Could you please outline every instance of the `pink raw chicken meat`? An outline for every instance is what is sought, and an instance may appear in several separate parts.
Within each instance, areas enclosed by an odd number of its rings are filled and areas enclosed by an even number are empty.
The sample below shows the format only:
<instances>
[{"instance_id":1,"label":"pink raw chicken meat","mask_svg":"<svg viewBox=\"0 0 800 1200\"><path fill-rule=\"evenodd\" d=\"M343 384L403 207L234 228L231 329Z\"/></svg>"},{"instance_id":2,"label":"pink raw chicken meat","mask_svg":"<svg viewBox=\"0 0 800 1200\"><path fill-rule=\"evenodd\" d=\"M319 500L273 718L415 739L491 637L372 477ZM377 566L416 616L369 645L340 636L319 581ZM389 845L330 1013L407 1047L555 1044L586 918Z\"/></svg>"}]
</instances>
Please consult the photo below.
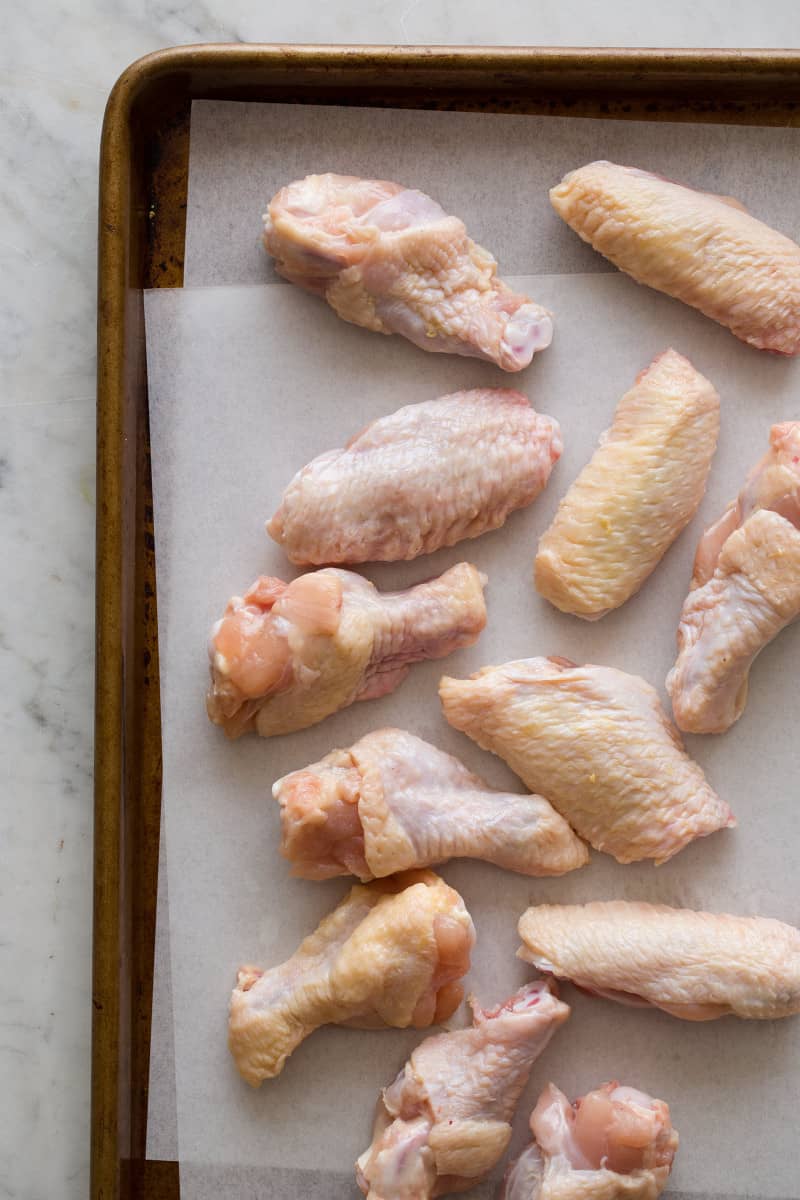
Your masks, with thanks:
<instances>
[{"instance_id":1,"label":"pink raw chicken meat","mask_svg":"<svg viewBox=\"0 0 800 1200\"><path fill-rule=\"evenodd\" d=\"M366 735L347 750L334 750L321 761L276 781L272 793L281 806L282 837L281 852L293 863L293 874L317 880L352 873L365 880L462 856L486 860L504 868L533 876L560 875L588 862L588 850L561 816L541 796L504 793L493 789L469 771L456 759L404 730L388 728Z\"/></svg>"},{"instance_id":2,"label":"pink raw chicken meat","mask_svg":"<svg viewBox=\"0 0 800 1200\"><path fill-rule=\"evenodd\" d=\"M678 727L692 733L723 733L742 715L747 699L749 671L758 653L800 614L800 422L790 422L772 427L769 451L752 470L739 497L729 505L722 517L704 533L697 550L691 589L683 606L678 631L678 658L666 681Z\"/></svg>"},{"instance_id":3,"label":"pink raw chicken meat","mask_svg":"<svg viewBox=\"0 0 800 1200\"><path fill-rule=\"evenodd\" d=\"M532 502L542 491L563 448L558 422L533 410L524 394L507 389L476 389L408 406L370 424L343 447L320 455L300 470L286 489L278 509L266 529L295 564L353 563L410 559L500 527L511 512Z\"/></svg>"},{"instance_id":4,"label":"pink raw chicken meat","mask_svg":"<svg viewBox=\"0 0 800 1200\"><path fill-rule=\"evenodd\" d=\"M678 1018L703 1022L731 1014L748 1019L775 1019L800 1013L800 930L774 919L709 913L638 902L610 901L575 905L541 905L529 908L519 920L518 931L523 944L517 955L558 979L566 979L588 992L624 1004L658 1008Z\"/></svg>"},{"instance_id":5,"label":"pink raw chicken meat","mask_svg":"<svg viewBox=\"0 0 800 1200\"><path fill-rule=\"evenodd\" d=\"M749 214L737 200L702 192L636 168L598 160L569 173L549 194L555 210L579 236L634 279L682 301L730 329L740 339L760 349L791 355L800 353L800 246Z\"/></svg>"},{"instance_id":6,"label":"pink raw chicken meat","mask_svg":"<svg viewBox=\"0 0 800 1200\"><path fill-rule=\"evenodd\" d=\"M668 1105L642 1092L614 1081L596 1088L572 1103L552 1082L544 1089L529 1119L534 1142L509 1168L498 1200L657 1200L667 1183L678 1144L678 1135L672 1126Z\"/></svg>"},{"instance_id":7,"label":"pink raw chicken meat","mask_svg":"<svg viewBox=\"0 0 800 1200\"><path fill-rule=\"evenodd\" d=\"M558 1000L553 983L539 981L527 985L503 1004L488 1012L472 1001L474 1026L428 1038L413 1051L407 1064L379 1099L371 1146L358 1159L356 1170L358 1184L369 1200L424 1200L468 1189L479 1183L501 1158L511 1137L511 1120L533 1064L545 1048L556 1029L568 1018L570 1009Z\"/></svg>"},{"instance_id":8,"label":"pink raw chicken meat","mask_svg":"<svg viewBox=\"0 0 800 1200\"><path fill-rule=\"evenodd\" d=\"M460 563L434 578L401 592L380 594L369 581L352 572L332 568L304 575L288 584L274 577L260 577L242 597L234 597L210 635L211 685L206 699L209 718L234 738L253 728L263 736L289 733L315 724L355 701L373 699L391 692L405 679L411 663L440 658L477 640L487 621L483 590L487 579L470 564Z\"/></svg>"},{"instance_id":9,"label":"pink raw chicken meat","mask_svg":"<svg viewBox=\"0 0 800 1200\"><path fill-rule=\"evenodd\" d=\"M392 182L332 174L310 175L281 189L273 198L264 217L264 243L276 262L276 270L290 281L322 297L344 320L383 334L399 333L424 350L459 354L488 360L511 372L529 365L535 351L547 348L552 338L551 315L525 296L514 292L497 277L497 263L490 253L470 239L462 221L448 214L427 195Z\"/></svg>"}]
</instances>

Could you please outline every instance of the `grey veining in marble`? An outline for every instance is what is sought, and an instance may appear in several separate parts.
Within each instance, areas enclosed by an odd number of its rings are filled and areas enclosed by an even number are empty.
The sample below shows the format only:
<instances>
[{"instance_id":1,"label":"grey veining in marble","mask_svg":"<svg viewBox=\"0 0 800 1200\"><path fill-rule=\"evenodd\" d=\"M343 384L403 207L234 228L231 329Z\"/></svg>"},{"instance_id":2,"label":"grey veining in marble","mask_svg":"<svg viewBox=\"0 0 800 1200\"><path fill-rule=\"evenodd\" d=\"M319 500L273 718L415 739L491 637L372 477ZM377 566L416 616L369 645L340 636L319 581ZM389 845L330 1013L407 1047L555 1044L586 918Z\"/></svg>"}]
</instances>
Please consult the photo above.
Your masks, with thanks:
<instances>
[{"instance_id":1,"label":"grey veining in marble","mask_svg":"<svg viewBox=\"0 0 800 1200\"><path fill-rule=\"evenodd\" d=\"M91 860L91 768L93 597L94 326L97 148L104 101L113 81L132 59L164 45L212 40L611 45L800 46L800 10L794 0L757 5L736 0L572 0L571 4L524 0L489 6L482 0L315 0L255 5L246 0L36 0L11 6L3 5L0 44L0 563L0 639L4 684L0 709L0 735L4 773L0 817L0 1195L11 1200L73 1200L88 1194Z\"/></svg>"}]
</instances>

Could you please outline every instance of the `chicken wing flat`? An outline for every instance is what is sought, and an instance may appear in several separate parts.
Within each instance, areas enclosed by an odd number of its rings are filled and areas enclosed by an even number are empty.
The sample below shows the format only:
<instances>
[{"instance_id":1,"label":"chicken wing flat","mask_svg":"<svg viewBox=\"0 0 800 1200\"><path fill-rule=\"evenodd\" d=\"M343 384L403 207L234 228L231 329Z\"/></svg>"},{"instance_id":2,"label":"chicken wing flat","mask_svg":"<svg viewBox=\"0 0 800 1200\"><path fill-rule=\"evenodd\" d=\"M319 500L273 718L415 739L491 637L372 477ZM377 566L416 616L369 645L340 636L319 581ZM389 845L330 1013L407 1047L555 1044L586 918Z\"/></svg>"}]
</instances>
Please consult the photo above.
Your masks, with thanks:
<instances>
[{"instance_id":1,"label":"chicken wing flat","mask_svg":"<svg viewBox=\"0 0 800 1200\"><path fill-rule=\"evenodd\" d=\"M315 724L355 701L376 698L392 692L405 678L412 663L446 656L457 648L474 644L486 624L486 611L482 590L487 580L471 564L460 563L436 578L401 592L380 594L372 584L355 573L331 568L304 575L288 584L274 577L260 577L242 597L233 597L210 638L211 686L207 695L208 717L234 739L252 728L263 736L289 733Z\"/></svg>"},{"instance_id":2,"label":"chicken wing flat","mask_svg":"<svg viewBox=\"0 0 800 1200\"><path fill-rule=\"evenodd\" d=\"M678 728L692 733L721 733L732 727L746 706L749 672L755 657L779 632L800 615L800 422L788 422L772 426L768 451L751 470L739 495L700 539L695 557L691 589L682 610L678 632L678 658L666 682Z\"/></svg>"},{"instance_id":3,"label":"chicken wing flat","mask_svg":"<svg viewBox=\"0 0 800 1200\"><path fill-rule=\"evenodd\" d=\"M361 1191L372 1200L424 1200L473 1187L492 1169L506 1149L511 1135L511 1120L533 1064L570 1011L547 981L529 984L496 1009L484 1011L473 1001L473 1027L430 1037L414 1050L407 1064L379 1099L371 1147L358 1159L356 1174Z\"/></svg>"},{"instance_id":4,"label":"chicken wing flat","mask_svg":"<svg viewBox=\"0 0 800 1200\"><path fill-rule=\"evenodd\" d=\"M691 590L683 606L677 635L678 657L666 680L677 725L684 731L696 733L723 733L740 718L746 704L750 668L761 650L800 615L800 530L775 511L760 508L724 541L712 578L702 586Z\"/></svg>"},{"instance_id":5,"label":"chicken wing flat","mask_svg":"<svg viewBox=\"0 0 800 1200\"><path fill-rule=\"evenodd\" d=\"M559 875L587 863L588 850L550 803L539 796L504 793L491 788L456 759L408 732L390 728L370 733L346 750L334 750L321 761L276 781L272 793L281 806L282 852L292 863L295 876L317 879L352 873L365 880L458 857L478 858L530 876Z\"/></svg>"},{"instance_id":6,"label":"chicken wing flat","mask_svg":"<svg viewBox=\"0 0 800 1200\"><path fill-rule=\"evenodd\" d=\"M543 905L527 909L517 925L523 945L517 955L540 969L596 995L632 1005L657 1007L676 1017L695 1021L710 1020L730 1014L745 1018L768 1019L786 1017L800 1012L800 930L773 919L707 913L639 902L613 901L573 905Z\"/></svg>"},{"instance_id":7,"label":"chicken wing flat","mask_svg":"<svg viewBox=\"0 0 800 1200\"><path fill-rule=\"evenodd\" d=\"M719 396L711 384L681 355L669 348L652 362L618 404L611 428L602 435L597 450L560 503L553 522L539 542L534 574L537 590L559 609L593 621L621 605L641 587L669 547L695 514L702 498L719 431Z\"/></svg>"},{"instance_id":8,"label":"chicken wing flat","mask_svg":"<svg viewBox=\"0 0 800 1200\"><path fill-rule=\"evenodd\" d=\"M693 568L692 587L698 587L708 582L714 574L721 551L727 539L752 515L760 509L769 509L783 516L800 529L800 421L791 421L771 426L768 450L748 474L743 488L735 500L730 503L720 518L705 531L698 544Z\"/></svg>"},{"instance_id":9,"label":"chicken wing flat","mask_svg":"<svg viewBox=\"0 0 800 1200\"><path fill-rule=\"evenodd\" d=\"M696 839L736 823L727 805L715 794L699 766L686 754L679 733L665 715L656 691L643 679L612 668L592 665L579 666L559 658L533 658L485 668L467 679L442 678L439 691L448 723L505 760L531 790L547 798L583 839L623 863L649 858L662 863Z\"/></svg>"},{"instance_id":10,"label":"chicken wing flat","mask_svg":"<svg viewBox=\"0 0 800 1200\"><path fill-rule=\"evenodd\" d=\"M264 243L284 278L322 297L346 321L383 334L399 333L421 349L486 359L511 372L528 366L535 352L546 348L552 340L551 315L524 295L515 293L497 277L497 263L490 253L469 238L463 222L447 213L427 195L392 182L332 174L310 175L281 189L272 199L264 216Z\"/></svg>"},{"instance_id":11,"label":"chicken wing flat","mask_svg":"<svg viewBox=\"0 0 800 1200\"><path fill-rule=\"evenodd\" d=\"M549 193L554 209L580 237L632 278L688 304L731 330L739 339L759 349L794 355L800 353L800 246L750 215L737 200L695 190L639 169L598 160L571 172Z\"/></svg>"},{"instance_id":12,"label":"chicken wing flat","mask_svg":"<svg viewBox=\"0 0 800 1200\"><path fill-rule=\"evenodd\" d=\"M385 881L355 887L285 963L265 971L249 966L240 968L229 1011L229 1046L241 1076L254 1087L280 1073L293 1050L316 1029L325 1024L347 1024L366 1029L425 1027L451 1016L464 997L460 980L468 970L475 935L472 921L459 894L431 872L413 872Z\"/></svg>"},{"instance_id":13,"label":"chicken wing flat","mask_svg":"<svg viewBox=\"0 0 800 1200\"><path fill-rule=\"evenodd\" d=\"M455 393L432 401L410 405L371 423L342 448L320 455L295 474L266 530L295 564L309 565L407 560L500 527L512 511L530 504L542 491L563 448L558 423L535 412L523 394L507 389L481 389Z\"/></svg>"}]
</instances>

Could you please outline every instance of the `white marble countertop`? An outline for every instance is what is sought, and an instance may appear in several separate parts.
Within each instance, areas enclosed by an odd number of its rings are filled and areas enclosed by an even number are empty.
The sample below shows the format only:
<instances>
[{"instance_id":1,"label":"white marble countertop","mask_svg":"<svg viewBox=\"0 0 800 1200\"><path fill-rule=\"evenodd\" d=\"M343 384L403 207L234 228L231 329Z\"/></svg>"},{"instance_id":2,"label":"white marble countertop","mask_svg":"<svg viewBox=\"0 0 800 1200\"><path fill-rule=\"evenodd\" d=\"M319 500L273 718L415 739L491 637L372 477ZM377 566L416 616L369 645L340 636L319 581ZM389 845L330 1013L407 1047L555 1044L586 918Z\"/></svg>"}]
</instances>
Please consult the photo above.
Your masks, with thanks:
<instances>
[{"instance_id":1,"label":"white marble countertop","mask_svg":"<svg viewBox=\"0 0 800 1200\"><path fill-rule=\"evenodd\" d=\"M136 57L165 45L201 41L369 42L710 47L800 47L800 8L795 0L774 0L757 6L740 0L568 0L510 0L495 6L480 0L338 0L254 5L244 0L190 0L182 6L160 0L62 0L48 5L36 1L6 9L0 43L0 379L0 545L6 580L0 600L0 646L6 681L0 728L6 778L0 810L0 1196L18 1200L71 1199L88 1193L91 909L95 275L97 160L100 126L106 95L122 69Z\"/></svg>"}]
</instances>

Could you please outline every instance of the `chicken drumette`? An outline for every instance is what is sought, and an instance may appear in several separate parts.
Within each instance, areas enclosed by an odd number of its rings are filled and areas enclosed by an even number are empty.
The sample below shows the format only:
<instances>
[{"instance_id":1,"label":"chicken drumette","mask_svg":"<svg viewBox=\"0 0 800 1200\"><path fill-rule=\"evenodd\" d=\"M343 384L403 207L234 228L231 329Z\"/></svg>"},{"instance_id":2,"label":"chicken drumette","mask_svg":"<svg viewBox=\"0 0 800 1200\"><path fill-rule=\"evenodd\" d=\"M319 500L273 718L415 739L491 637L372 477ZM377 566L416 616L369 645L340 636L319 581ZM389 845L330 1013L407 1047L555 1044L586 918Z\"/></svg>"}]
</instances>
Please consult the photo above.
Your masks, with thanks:
<instances>
[{"instance_id":1,"label":"chicken drumette","mask_svg":"<svg viewBox=\"0 0 800 1200\"><path fill-rule=\"evenodd\" d=\"M486 624L486 612L482 590L487 580L473 566L462 562L435 578L402 592L380 594L372 584L355 573L332 568L307 574L288 584L277 578L260 577L242 597L234 597L212 632L209 649L212 681L207 698L208 716L232 738L254 728L262 737L286 733L310 726L357 700L377 698L393 691L405 678L412 663L446 656L457 648L474 644Z\"/></svg>"},{"instance_id":2,"label":"chicken drumette","mask_svg":"<svg viewBox=\"0 0 800 1200\"><path fill-rule=\"evenodd\" d=\"M356 886L285 963L264 971L250 965L240 968L229 1011L229 1046L241 1076L254 1086L281 1073L288 1055L312 1032L324 1024L346 1024L367 1029L425 1027L451 1016L464 997L460 979L468 971L475 930L460 895L431 872L410 872L386 881Z\"/></svg>"},{"instance_id":3,"label":"chicken drumette","mask_svg":"<svg viewBox=\"0 0 800 1200\"><path fill-rule=\"evenodd\" d=\"M407 732L392 728L372 732L346 750L335 750L318 763L284 777L273 786L273 795L280 803L283 834L281 851L293 864L293 874L316 880L351 873L365 880L458 857L480 858L504 868L535 876L558 875L584 865L589 857L585 846L548 802L539 796L504 793L491 788L451 756Z\"/></svg>"},{"instance_id":4,"label":"chicken drumette","mask_svg":"<svg viewBox=\"0 0 800 1200\"><path fill-rule=\"evenodd\" d=\"M529 1119L534 1142L509 1168L498 1200L656 1200L666 1186L679 1140L671 1124L668 1105L644 1093L615 1081L600 1086L572 1103L552 1082L544 1089Z\"/></svg>"}]
</instances>

